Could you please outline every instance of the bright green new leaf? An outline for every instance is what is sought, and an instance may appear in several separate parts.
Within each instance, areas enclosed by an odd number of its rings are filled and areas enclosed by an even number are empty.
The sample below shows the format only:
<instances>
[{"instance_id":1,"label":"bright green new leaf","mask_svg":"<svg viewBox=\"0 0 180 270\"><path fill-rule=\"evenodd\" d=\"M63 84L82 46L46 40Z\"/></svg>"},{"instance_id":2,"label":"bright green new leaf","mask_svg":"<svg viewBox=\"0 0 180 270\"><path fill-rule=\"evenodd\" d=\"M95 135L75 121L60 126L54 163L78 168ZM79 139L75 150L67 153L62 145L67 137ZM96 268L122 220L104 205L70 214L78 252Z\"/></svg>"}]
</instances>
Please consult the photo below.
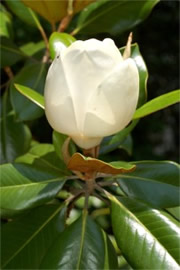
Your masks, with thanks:
<instances>
[{"instance_id":1,"label":"bright green new leaf","mask_svg":"<svg viewBox=\"0 0 180 270\"><path fill-rule=\"evenodd\" d=\"M23 95L29 99L43 109L44 109L44 97L40 94L34 90L28 87L18 84L14 84L15 88Z\"/></svg>"},{"instance_id":2,"label":"bright green new leaf","mask_svg":"<svg viewBox=\"0 0 180 270\"><path fill-rule=\"evenodd\" d=\"M6 217L9 216L14 215L20 211L26 209L41 205L52 200L60 190L63 186L66 180L70 174L62 163L57 156L52 145L48 145L44 144L41 145L37 144L26 154L18 158L14 164L5 164L1 166L1 186L0 190L1 198L0 202L2 211L2 215Z\"/></svg>"},{"instance_id":3,"label":"bright green new leaf","mask_svg":"<svg viewBox=\"0 0 180 270\"><path fill-rule=\"evenodd\" d=\"M9 38L10 38L10 37L12 33L11 17L9 13L7 11L3 10L4 11L0 10L0 34L1 38L3 36Z\"/></svg>"},{"instance_id":4,"label":"bright green new leaf","mask_svg":"<svg viewBox=\"0 0 180 270\"><path fill-rule=\"evenodd\" d=\"M150 13L153 8L160 0L135 1L129 0L124 1L124 0L113 1L111 0L104 0L102 1L98 1L86 7L81 13L79 17L77 27L74 32L75 33L93 34L102 33L109 33L113 35L118 35L125 31L131 29L144 20Z\"/></svg>"},{"instance_id":5,"label":"bright green new leaf","mask_svg":"<svg viewBox=\"0 0 180 270\"><path fill-rule=\"evenodd\" d=\"M20 71L14 78L11 83L10 89L11 95L11 99L12 105L14 109L19 120L23 121L32 120L33 120L43 115L43 110L29 100L17 91L14 85L17 84L23 86L23 91L22 91L22 87L18 87L18 91L20 88L22 93L26 92L26 96L28 92L34 101L33 97L37 98L38 96L38 102L35 104L40 103L42 108L43 101L38 94L43 94L46 75L47 71L47 67L45 64L37 63L35 64L30 64L26 66L22 69ZM33 94L35 93L31 91L28 89L31 88L37 91L37 94Z\"/></svg>"},{"instance_id":6,"label":"bright green new leaf","mask_svg":"<svg viewBox=\"0 0 180 270\"><path fill-rule=\"evenodd\" d=\"M56 152L59 158L64 162L63 154L62 152L62 148L64 144L64 143L68 137L69 136L56 132L58 131L53 131L53 144ZM77 150L75 145L72 140L71 140L69 144L69 154L72 155L73 155L76 151Z\"/></svg>"},{"instance_id":7,"label":"bright green new leaf","mask_svg":"<svg viewBox=\"0 0 180 270\"><path fill-rule=\"evenodd\" d=\"M20 50L26 55L31 57L32 56L45 49L45 42L42 40L36 43L37 42L30 42L20 47Z\"/></svg>"},{"instance_id":8,"label":"bright green new leaf","mask_svg":"<svg viewBox=\"0 0 180 270\"><path fill-rule=\"evenodd\" d=\"M59 175L64 176L62 175L66 176L71 175L71 172L67 170L67 168L65 164L59 159L52 144L42 144L36 143L38 144L33 145L29 152L24 155L17 158L16 160L16 164L13 165L16 167L21 173L23 168L23 175L27 177L31 177L31 179L37 180L37 177L40 181L44 180L48 180L50 178L58 177ZM31 169L31 174L30 176L27 169L26 171L26 167Z\"/></svg>"},{"instance_id":9,"label":"bright green new leaf","mask_svg":"<svg viewBox=\"0 0 180 270\"><path fill-rule=\"evenodd\" d=\"M19 19L28 24L35 27L37 26L32 15L32 13L35 17L35 13L29 8L25 6L21 0L6 0L6 3L9 8Z\"/></svg>"},{"instance_id":10,"label":"bright green new leaf","mask_svg":"<svg viewBox=\"0 0 180 270\"><path fill-rule=\"evenodd\" d=\"M144 117L159 110L161 110L167 107L176 103L180 102L180 90L176 90L171 92L160 96L152 100L151 100L138 109L136 111L133 117L133 119L136 119Z\"/></svg>"},{"instance_id":11,"label":"bright green new leaf","mask_svg":"<svg viewBox=\"0 0 180 270\"><path fill-rule=\"evenodd\" d=\"M1 232L1 261L2 269L39 269L39 266L45 255L48 249L64 228L64 210L63 205L56 204L58 205L48 205L36 208L28 212L25 216L20 217L13 221L3 225Z\"/></svg>"},{"instance_id":12,"label":"bright green new leaf","mask_svg":"<svg viewBox=\"0 0 180 270\"><path fill-rule=\"evenodd\" d=\"M72 36L69 34L65 33L53 32L50 37L49 40L49 46L50 54L52 61L55 58L56 54L57 48L62 48L70 46L76 39Z\"/></svg>"},{"instance_id":13,"label":"bright green new leaf","mask_svg":"<svg viewBox=\"0 0 180 270\"><path fill-rule=\"evenodd\" d=\"M174 162L162 161L154 162L156 161L140 161L132 163L136 165L136 171L129 173L120 175L117 177L117 181L121 188L129 197L137 199L142 200L154 206L159 207L165 208L170 207L174 207L179 205L179 198L180 194L179 189L179 177L180 169L179 165Z\"/></svg>"},{"instance_id":14,"label":"bright green new leaf","mask_svg":"<svg viewBox=\"0 0 180 270\"><path fill-rule=\"evenodd\" d=\"M136 269L154 269L178 270L179 266L177 262L179 261L180 243L180 231L178 222L165 212L152 208L137 201L126 198L119 198L119 200L112 196L110 198L112 202L111 212L113 229L117 243L123 254L132 267Z\"/></svg>"}]
</instances>

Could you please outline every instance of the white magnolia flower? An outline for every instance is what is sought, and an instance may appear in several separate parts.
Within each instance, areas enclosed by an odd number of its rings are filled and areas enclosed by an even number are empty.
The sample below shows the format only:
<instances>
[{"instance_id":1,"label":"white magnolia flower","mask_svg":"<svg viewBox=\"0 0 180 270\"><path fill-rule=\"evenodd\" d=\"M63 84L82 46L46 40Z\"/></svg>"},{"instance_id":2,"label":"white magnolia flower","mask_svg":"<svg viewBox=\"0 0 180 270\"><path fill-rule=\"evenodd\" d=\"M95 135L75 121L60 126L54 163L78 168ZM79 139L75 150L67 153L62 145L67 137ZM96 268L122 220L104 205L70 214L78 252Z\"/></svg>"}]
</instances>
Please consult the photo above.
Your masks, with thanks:
<instances>
[{"instance_id":1,"label":"white magnolia flower","mask_svg":"<svg viewBox=\"0 0 180 270\"><path fill-rule=\"evenodd\" d=\"M91 39L84 41L76 41L57 55L48 71L45 87L45 110L48 121L55 130L61 133L69 135L77 145L85 149L97 146L105 136L111 135L123 129L131 120L137 105L139 90L139 78L138 71L133 59L128 58L124 60L114 42L110 39L99 41L95 39Z\"/></svg>"}]
</instances>

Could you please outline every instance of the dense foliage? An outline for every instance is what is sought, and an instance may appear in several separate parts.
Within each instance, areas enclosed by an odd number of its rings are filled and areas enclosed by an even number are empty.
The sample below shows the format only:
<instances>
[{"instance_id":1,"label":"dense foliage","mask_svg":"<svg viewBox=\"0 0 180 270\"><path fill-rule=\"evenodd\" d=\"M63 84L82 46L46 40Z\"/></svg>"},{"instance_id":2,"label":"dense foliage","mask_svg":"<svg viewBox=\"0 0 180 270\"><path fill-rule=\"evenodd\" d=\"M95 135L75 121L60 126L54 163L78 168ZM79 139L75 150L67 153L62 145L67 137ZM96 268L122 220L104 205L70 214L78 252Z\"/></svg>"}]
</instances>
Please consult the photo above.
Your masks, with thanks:
<instances>
[{"instance_id":1,"label":"dense foliage","mask_svg":"<svg viewBox=\"0 0 180 270\"><path fill-rule=\"evenodd\" d=\"M180 99L178 87L177 57L178 45L174 38L178 19L176 2L161 3L157 0L138 1L110 0L88 1L35 1L5 0L0 5L1 65L1 139L0 144L1 166L0 204L1 208L1 269L158 269L179 269L180 256L179 203L179 174L177 137L178 109L177 103ZM113 37L123 56L127 39L130 31L133 31L133 41L129 56L135 61L139 74L140 82L138 106L131 123L117 134L104 138L100 146L86 151L77 147L67 136L51 129L44 114L44 85L48 69L55 55L56 41L68 46L77 39L85 40L92 37L102 40L107 37ZM167 28L171 28L172 38L167 37ZM149 79L147 84L149 68ZM167 107L164 111L158 112Z\"/></svg>"}]
</instances>

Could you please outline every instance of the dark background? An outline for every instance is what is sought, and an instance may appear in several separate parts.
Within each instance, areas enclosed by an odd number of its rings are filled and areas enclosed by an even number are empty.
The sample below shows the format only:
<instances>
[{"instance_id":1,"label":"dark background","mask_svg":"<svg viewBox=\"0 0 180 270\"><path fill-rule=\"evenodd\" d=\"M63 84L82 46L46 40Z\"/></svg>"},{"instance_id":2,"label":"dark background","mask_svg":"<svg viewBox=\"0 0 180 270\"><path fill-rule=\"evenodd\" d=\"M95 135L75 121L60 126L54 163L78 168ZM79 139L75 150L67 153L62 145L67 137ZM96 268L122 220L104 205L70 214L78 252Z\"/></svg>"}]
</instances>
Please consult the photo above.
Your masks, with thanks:
<instances>
[{"instance_id":1,"label":"dark background","mask_svg":"<svg viewBox=\"0 0 180 270\"><path fill-rule=\"evenodd\" d=\"M148 99L151 99L162 94L179 88L179 1L161 1L154 9L146 21L136 28L135 35L136 40L139 44L141 52L146 62L149 71L148 90ZM164 159L178 161L179 159L179 105L177 104L159 112L142 119L133 132L134 144L134 159Z\"/></svg>"}]
</instances>

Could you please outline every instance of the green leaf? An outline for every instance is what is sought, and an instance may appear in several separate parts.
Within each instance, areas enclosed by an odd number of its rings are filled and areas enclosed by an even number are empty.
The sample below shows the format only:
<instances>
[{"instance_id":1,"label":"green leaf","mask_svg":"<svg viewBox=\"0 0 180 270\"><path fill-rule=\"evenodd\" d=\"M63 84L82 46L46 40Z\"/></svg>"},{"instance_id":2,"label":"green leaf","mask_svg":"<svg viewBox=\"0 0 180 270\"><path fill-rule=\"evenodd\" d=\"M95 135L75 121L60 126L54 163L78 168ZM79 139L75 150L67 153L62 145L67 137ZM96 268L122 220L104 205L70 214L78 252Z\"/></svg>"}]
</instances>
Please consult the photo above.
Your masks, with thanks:
<instances>
[{"instance_id":1,"label":"green leaf","mask_svg":"<svg viewBox=\"0 0 180 270\"><path fill-rule=\"evenodd\" d=\"M15 164L5 164L1 166L1 186L0 190L1 194L1 200L0 202L3 216L10 216L17 213L22 210L34 207L38 205L41 205L53 199L63 186L70 173L68 173L64 165L60 161L56 155L54 149L52 145L35 145L27 154L17 159Z\"/></svg>"},{"instance_id":2,"label":"green leaf","mask_svg":"<svg viewBox=\"0 0 180 270\"><path fill-rule=\"evenodd\" d=\"M139 86L139 98L137 107L141 106L146 102L147 98L147 86L148 72L145 61L144 60L139 49L139 47L137 43L131 45L131 57L135 62L136 65L138 69L139 75L139 81L140 79ZM121 54L123 54L125 47L121 48L120 49Z\"/></svg>"},{"instance_id":3,"label":"green leaf","mask_svg":"<svg viewBox=\"0 0 180 270\"><path fill-rule=\"evenodd\" d=\"M36 104L43 109L45 109L44 101L44 97L40 94L34 90L28 87L18 84L14 84L15 88L23 95Z\"/></svg>"},{"instance_id":4,"label":"green leaf","mask_svg":"<svg viewBox=\"0 0 180 270\"><path fill-rule=\"evenodd\" d=\"M63 156L62 149L64 143L68 137L69 136L56 132L58 131L53 131L53 142L55 150L59 158L64 162ZM69 146L69 151L70 155L73 155L76 151L76 147L72 140L71 139Z\"/></svg>"},{"instance_id":5,"label":"green leaf","mask_svg":"<svg viewBox=\"0 0 180 270\"><path fill-rule=\"evenodd\" d=\"M104 138L100 146L100 152L99 150L100 155L103 155L112 151L116 149L122 144L123 144L126 138L129 134L135 127L138 122L138 120L134 120L129 126L125 128L121 131L114 135L110 136Z\"/></svg>"},{"instance_id":6,"label":"green leaf","mask_svg":"<svg viewBox=\"0 0 180 270\"><path fill-rule=\"evenodd\" d=\"M57 52L57 48L62 48L70 46L76 39L71 35L66 33L53 32L50 37L49 40L49 48L50 54L52 61L55 57Z\"/></svg>"},{"instance_id":7,"label":"green leaf","mask_svg":"<svg viewBox=\"0 0 180 270\"><path fill-rule=\"evenodd\" d=\"M21 0L6 0L6 3L10 10L20 19L24 22L32 26L36 27L36 24L32 15L32 13L33 13L35 17L35 13L31 10L31 12L30 13L30 8L26 7L22 2Z\"/></svg>"},{"instance_id":8,"label":"green leaf","mask_svg":"<svg viewBox=\"0 0 180 270\"><path fill-rule=\"evenodd\" d=\"M138 269L164 269L168 270L175 269L179 269L179 266L177 262L179 260L180 244L180 233L179 224L171 216L164 212L150 207L137 201L124 198L118 200L111 195L112 207L111 213L113 229L117 243L124 256L133 268Z\"/></svg>"},{"instance_id":9,"label":"green leaf","mask_svg":"<svg viewBox=\"0 0 180 270\"><path fill-rule=\"evenodd\" d=\"M43 110L29 100L17 91L14 85L15 84L19 84L24 86L22 87L27 87L36 90L39 94L43 94L45 81L47 70L47 68L45 64L37 63L35 64L31 64L24 67L14 78L11 83L10 87L11 95L11 99L12 105L14 109L19 120L23 121L32 120L33 120L43 115ZM23 93L25 92L24 91L29 93L34 96L39 98L39 95L35 95L33 92L26 88L23 88ZM42 102L42 98L41 101L39 102Z\"/></svg>"},{"instance_id":10,"label":"green leaf","mask_svg":"<svg viewBox=\"0 0 180 270\"><path fill-rule=\"evenodd\" d=\"M122 149L128 153L130 155L132 155L133 141L132 136L129 134L118 148L121 149Z\"/></svg>"},{"instance_id":11,"label":"green leaf","mask_svg":"<svg viewBox=\"0 0 180 270\"><path fill-rule=\"evenodd\" d=\"M180 221L180 206L176 206L178 207L170 208L166 209L173 217Z\"/></svg>"},{"instance_id":12,"label":"green leaf","mask_svg":"<svg viewBox=\"0 0 180 270\"><path fill-rule=\"evenodd\" d=\"M1 68L5 67L6 66L11 66L13 65L25 57L26 57L13 42L9 39L5 37L2 37L1 40L0 44L1 54L0 60L1 64Z\"/></svg>"},{"instance_id":13,"label":"green leaf","mask_svg":"<svg viewBox=\"0 0 180 270\"><path fill-rule=\"evenodd\" d=\"M113 245L112 244L111 240L109 238L105 232L103 230L103 234L105 243L105 259L104 268L103 268L104 270L109 269L118 269L118 262L116 252Z\"/></svg>"},{"instance_id":14,"label":"green leaf","mask_svg":"<svg viewBox=\"0 0 180 270\"><path fill-rule=\"evenodd\" d=\"M87 34L108 33L114 35L118 35L125 31L131 29L144 20L150 13L153 8L160 0L135 1L129 0L124 1L124 0L113 1L111 0L105 0L103 1L98 1L86 7L81 13L79 17L77 27L74 32L74 34L79 33L83 34Z\"/></svg>"},{"instance_id":15,"label":"green leaf","mask_svg":"<svg viewBox=\"0 0 180 270\"><path fill-rule=\"evenodd\" d=\"M17 218L17 219L2 226L2 233L1 244L2 248L1 252L1 259L2 269L39 269L39 266L46 253L46 252L53 242L64 228L64 212L63 205L46 205L48 206L39 207L32 210L22 217Z\"/></svg>"},{"instance_id":16,"label":"green leaf","mask_svg":"<svg viewBox=\"0 0 180 270\"><path fill-rule=\"evenodd\" d=\"M145 103L147 98L147 87L148 71L146 65L142 56L139 50L139 48L138 44L133 44L131 47L131 57L135 62L138 69L139 74L140 82L139 96L138 107ZM112 136L107 137L102 141L100 149L100 155L103 155L116 149L124 143L124 141L131 131L134 129L138 122L138 120L134 120L130 125L121 131L116 134ZM125 47L124 47L119 50L123 54Z\"/></svg>"},{"instance_id":17,"label":"green leaf","mask_svg":"<svg viewBox=\"0 0 180 270\"><path fill-rule=\"evenodd\" d=\"M72 172L68 171L66 165L60 160L55 152L54 146L50 144L38 144L40 143L33 145L29 152L22 156L16 159L16 163L20 163L22 167L22 164L26 165L37 173L35 174L34 179L35 181L38 173L38 178L42 180L48 180L48 179L52 174L55 176L59 176L59 174L64 175L70 175L71 173ZM24 173L26 177L30 177L29 176L26 171ZM17 164L13 165L17 167ZM32 179L32 175L31 173L31 177Z\"/></svg>"},{"instance_id":18,"label":"green leaf","mask_svg":"<svg viewBox=\"0 0 180 270\"><path fill-rule=\"evenodd\" d=\"M136 111L133 117L133 119L136 119L144 117L159 110L161 110L167 107L176 103L180 102L180 90L176 90L169 93L165 94L164 94L158 97L151 100L138 109Z\"/></svg>"},{"instance_id":19,"label":"green leaf","mask_svg":"<svg viewBox=\"0 0 180 270\"><path fill-rule=\"evenodd\" d=\"M103 234L101 230L91 218L90 218L85 211L83 215L72 224L59 236L51 247L48 251L45 258L40 267L40 269L61 269L65 270L74 269L94 269L92 270L100 269L104 269L105 257L105 250L104 243Z\"/></svg>"},{"instance_id":20,"label":"green leaf","mask_svg":"<svg viewBox=\"0 0 180 270\"><path fill-rule=\"evenodd\" d=\"M179 175L180 171L179 169L179 165L173 162L163 161L158 162L152 161L142 161L133 163L136 164L136 170L130 173L124 174L118 176L117 181L121 188L129 197L142 200L154 206L166 208L170 207L174 207L179 205Z\"/></svg>"},{"instance_id":21,"label":"green leaf","mask_svg":"<svg viewBox=\"0 0 180 270\"><path fill-rule=\"evenodd\" d=\"M11 37L12 31L11 18L10 14L6 11L5 10L1 11L0 9L0 34L1 38L3 36L9 38Z\"/></svg>"},{"instance_id":22,"label":"green leaf","mask_svg":"<svg viewBox=\"0 0 180 270\"><path fill-rule=\"evenodd\" d=\"M28 56L32 56L40 51L41 51L45 49L45 44L43 40L36 43L34 42L28 42L30 43L24 44L24 45L20 47L20 49L24 54Z\"/></svg>"},{"instance_id":23,"label":"green leaf","mask_svg":"<svg viewBox=\"0 0 180 270\"><path fill-rule=\"evenodd\" d=\"M28 127L22 123L17 122L16 123L14 114L11 114L7 116L6 115L1 119L0 120L0 130L1 134L0 139L0 155L1 163L11 162L15 160L15 158L27 152L30 146L31 138L31 133Z\"/></svg>"}]
</instances>

